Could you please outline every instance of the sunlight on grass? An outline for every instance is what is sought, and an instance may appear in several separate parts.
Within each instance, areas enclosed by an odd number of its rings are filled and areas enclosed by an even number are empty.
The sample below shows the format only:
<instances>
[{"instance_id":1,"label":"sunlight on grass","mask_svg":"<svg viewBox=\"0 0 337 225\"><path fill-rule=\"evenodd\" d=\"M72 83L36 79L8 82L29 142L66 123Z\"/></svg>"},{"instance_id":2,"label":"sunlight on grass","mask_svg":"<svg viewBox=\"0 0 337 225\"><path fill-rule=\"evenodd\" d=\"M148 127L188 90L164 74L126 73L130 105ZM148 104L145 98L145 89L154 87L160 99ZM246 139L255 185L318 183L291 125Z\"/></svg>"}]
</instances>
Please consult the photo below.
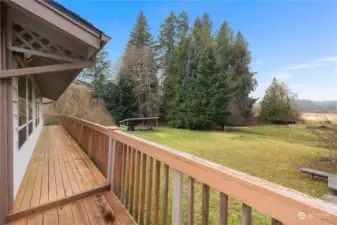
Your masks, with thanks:
<instances>
[{"instance_id":1,"label":"sunlight on grass","mask_svg":"<svg viewBox=\"0 0 337 225\"><path fill-rule=\"evenodd\" d=\"M132 132L132 134L176 149L220 164L281 185L307 194L319 198L330 192L327 186L327 181L323 179L315 180L311 180L309 176L304 174L299 171L299 167L309 167L331 172L337 172L335 166L320 162L328 154L328 150L319 146L320 144L315 136L303 125L296 125L291 128L291 133L289 136L289 127L285 126L265 125L266 126L244 127L236 128L227 133L221 132L199 131L195 131L162 127L158 131L150 132ZM218 223L219 217L219 193L211 189L210 218L211 224ZM230 199L230 224L241 224L241 203L234 199ZM197 216L196 221L198 221L201 204L201 185L196 183L196 200L195 207ZM270 224L270 219L254 210L254 224ZM187 209L187 177L184 178L184 209ZM184 218L187 218L187 210L184 211Z\"/></svg>"}]
</instances>

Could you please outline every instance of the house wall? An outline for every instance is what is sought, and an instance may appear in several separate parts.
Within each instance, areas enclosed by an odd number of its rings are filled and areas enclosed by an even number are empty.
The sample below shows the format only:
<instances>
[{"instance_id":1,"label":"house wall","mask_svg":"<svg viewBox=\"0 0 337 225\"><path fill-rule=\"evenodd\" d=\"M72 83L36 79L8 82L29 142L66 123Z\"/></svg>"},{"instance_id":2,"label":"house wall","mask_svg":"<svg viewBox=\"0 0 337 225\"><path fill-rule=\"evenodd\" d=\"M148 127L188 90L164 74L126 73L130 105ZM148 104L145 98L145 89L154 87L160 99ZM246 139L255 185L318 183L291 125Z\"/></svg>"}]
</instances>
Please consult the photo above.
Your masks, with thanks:
<instances>
[{"instance_id":1,"label":"house wall","mask_svg":"<svg viewBox=\"0 0 337 225\"><path fill-rule=\"evenodd\" d=\"M7 216L13 206L13 154L12 150L13 144L12 127L12 79L6 78L2 78L0 81L0 152L0 225L2 225L6 223ZM0 1L0 71L6 70L11 68L11 51L5 46L11 45L11 29L7 29L10 25L10 14L5 5L4 1Z\"/></svg>"},{"instance_id":2,"label":"house wall","mask_svg":"<svg viewBox=\"0 0 337 225\"><path fill-rule=\"evenodd\" d=\"M35 106L33 109L33 131L24 142L20 148L19 145L19 124L18 120L19 116L18 107L19 109L18 98L18 78L13 78L13 128L13 139L14 161L14 183L13 187L14 191L14 197L15 197L19 189L27 168L32 155L34 150L40 134L43 127L43 104L40 104L39 111L39 116L40 120L38 126L35 125L36 119ZM33 84L35 83L33 78L26 78L31 80L34 88L37 89L37 87ZM42 98L39 98L41 103L42 103ZM33 98L35 98L35 94L33 94Z\"/></svg>"}]
</instances>

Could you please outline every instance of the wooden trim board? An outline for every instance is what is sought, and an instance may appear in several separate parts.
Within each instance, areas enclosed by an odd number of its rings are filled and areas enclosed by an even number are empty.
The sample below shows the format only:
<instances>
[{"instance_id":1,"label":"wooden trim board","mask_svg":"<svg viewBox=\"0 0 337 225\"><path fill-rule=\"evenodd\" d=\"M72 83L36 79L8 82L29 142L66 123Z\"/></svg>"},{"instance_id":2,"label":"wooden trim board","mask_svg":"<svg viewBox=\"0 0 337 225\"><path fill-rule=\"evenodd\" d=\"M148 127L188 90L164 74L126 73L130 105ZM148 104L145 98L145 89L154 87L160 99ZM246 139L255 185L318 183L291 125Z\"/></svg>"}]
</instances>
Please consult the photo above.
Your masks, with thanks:
<instances>
[{"instance_id":1,"label":"wooden trim board","mask_svg":"<svg viewBox=\"0 0 337 225\"><path fill-rule=\"evenodd\" d=\"M107 184L100 187L92 189L88 191L85 191L75 195L63 198L53 202L51 202L34 207L26 210L15 213L13 213L9 214L7 218L7 222L10 223L21 218L30 216L43 211L50 209L76 201L102 192L110 190L110 186L111 185Z\"/></svg>"},{"instance_id":2,"label":"wooden trim board","mask_svg":"<svg viewBox=\"0 0 337 225\"><path fill-rule=\"evenodd\" d=\"M88 61L90 62L85 61L87 62L70 63L53 65L43 66L25 68L15 69L0 71L0 79L3 78L14 77L31 75L44 74L42 73L58 72L65 71L69 70L80 69L92 66L92 62Z\"/></svg>"}]
</instances>

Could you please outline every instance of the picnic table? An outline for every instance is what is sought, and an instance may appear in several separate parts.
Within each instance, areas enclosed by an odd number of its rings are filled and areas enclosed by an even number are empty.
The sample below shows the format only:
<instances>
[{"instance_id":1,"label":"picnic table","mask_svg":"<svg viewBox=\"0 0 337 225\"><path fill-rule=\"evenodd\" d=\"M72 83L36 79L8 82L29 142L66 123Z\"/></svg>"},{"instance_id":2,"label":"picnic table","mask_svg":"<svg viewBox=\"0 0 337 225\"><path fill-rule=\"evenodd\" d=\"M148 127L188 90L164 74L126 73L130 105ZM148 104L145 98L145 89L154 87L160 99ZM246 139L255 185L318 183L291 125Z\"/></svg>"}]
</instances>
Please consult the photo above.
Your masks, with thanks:
<instances>
[{"instance_id":1,"label":"picnic table","mask_svg":"<svg viewBox=\"0 0 337 225\"><path fill-rule=\"evenodd\" d=\"M307 168L300 168L300 171L304 173L309 174L311 175L313 179L316 177L320 177L328 179L328 187L335 193L337 193L337 175L321 171L313 169ZM337 204L337 196L329 195L325 195L324 194L323 199L332 203Z\"/></svg>"},{"instance_id":2,"label":"picnic table","mask_svg":"<svg viewBox=\"0 0 337 225\"><path fill-rule=\"evenodd\" d=\"M120 128L124 130L131 131L135 131L137 126L142 125L143 125L143 130L153 130L153 126L158 127L158 121L159 117L145 117L143 118L128 118L119 122L120 124Z\"/></svg>"}]
</instances>

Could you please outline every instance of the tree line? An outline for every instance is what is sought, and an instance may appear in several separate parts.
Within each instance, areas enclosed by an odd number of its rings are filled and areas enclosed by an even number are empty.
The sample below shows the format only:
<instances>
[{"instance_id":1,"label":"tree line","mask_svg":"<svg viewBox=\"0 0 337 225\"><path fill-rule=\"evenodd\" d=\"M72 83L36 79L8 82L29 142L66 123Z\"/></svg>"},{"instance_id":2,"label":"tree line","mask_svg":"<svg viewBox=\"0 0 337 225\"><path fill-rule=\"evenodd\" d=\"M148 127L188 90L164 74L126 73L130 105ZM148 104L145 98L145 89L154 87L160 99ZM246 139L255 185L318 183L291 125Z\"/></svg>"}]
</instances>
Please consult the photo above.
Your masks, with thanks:
<instances>
[{"instance_id":1,"label":"tree line","mask_svg":"<svg viewBox=\"0 0 337 225\"><path fill-rule=\"evenodd\" d=\"M103 99L116 122L129 117L146 117L158 115L173 127L193 129L206 129L228 125L238 125L246 123L252 118L251 109L256 100L249 95L256 89L257 82L250 67L251 61L251 54L249 50L248 43L240 31L234 32L227 22L223 22L219 30L213 31L213 25L209 13L204 13L201 18L196 18L191 27L187 13L183 11L177 15L172 11L160 27L158 38L154 38L150 31L147 19L141 10L133 28L123 55L118 65L115 79L105 79L109 69L102 62L94 79L94 95ZM107 53L103 51L99 57ZM104 74L100 78L99 74Z\"/></svg>"}]
</instances>

